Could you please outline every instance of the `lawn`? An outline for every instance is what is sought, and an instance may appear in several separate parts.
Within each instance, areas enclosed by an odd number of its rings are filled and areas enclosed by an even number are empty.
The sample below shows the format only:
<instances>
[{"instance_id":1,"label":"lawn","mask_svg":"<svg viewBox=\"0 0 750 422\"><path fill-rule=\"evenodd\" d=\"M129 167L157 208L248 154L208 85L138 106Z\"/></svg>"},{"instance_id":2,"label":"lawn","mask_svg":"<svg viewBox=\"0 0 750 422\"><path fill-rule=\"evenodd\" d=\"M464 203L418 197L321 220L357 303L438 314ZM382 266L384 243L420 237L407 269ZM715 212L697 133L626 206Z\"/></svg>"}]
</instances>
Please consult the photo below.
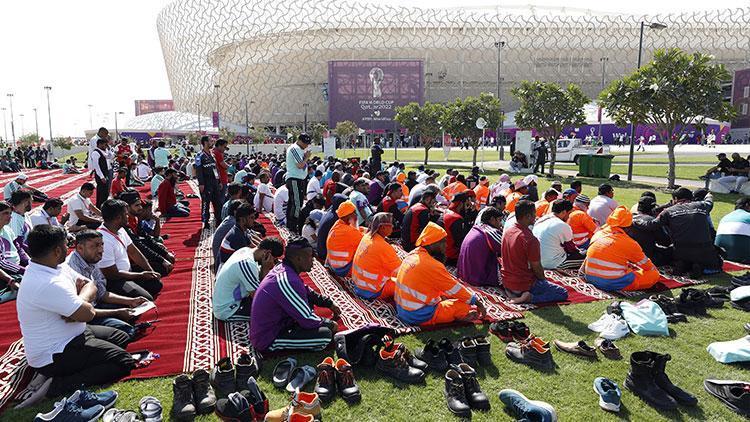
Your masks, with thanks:
<instances>
[{"instance_id":1,"label":"lawn","mask_svg":"<svg viewBox=\"0 0 750 422\"><path fill-rule=\"evenodd\" d=\"M639 165L634 162L633 171L633 175L641 176L662 177L666 180L668 167L665 163L663 166L655 165ZM675 170L677 179L697 180L700 176L705 175L706 171L709 166L704 167L696 166L683 166L677 165ZM628 174L628 165L613 164L611 168L611 174L618 174L622 177ZM565 170L578 170L578 166L571 164L557 164L554 168Z\"/></svg>"}]
</instances>

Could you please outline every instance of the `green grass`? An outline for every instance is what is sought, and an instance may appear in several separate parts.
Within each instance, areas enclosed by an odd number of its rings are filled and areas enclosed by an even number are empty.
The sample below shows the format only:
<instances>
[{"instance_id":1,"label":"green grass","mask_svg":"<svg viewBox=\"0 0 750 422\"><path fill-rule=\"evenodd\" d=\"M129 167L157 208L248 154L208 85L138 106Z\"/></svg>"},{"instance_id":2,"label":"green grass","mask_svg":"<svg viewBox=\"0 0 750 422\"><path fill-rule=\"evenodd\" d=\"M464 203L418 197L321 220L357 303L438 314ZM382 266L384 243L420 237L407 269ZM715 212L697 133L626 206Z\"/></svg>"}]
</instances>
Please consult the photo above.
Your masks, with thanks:
<instances>
[{"instance_id":1,"label":"green grass","mask_svg":"<svg viewBox=\"0 0 750 422\"><path fill-rule=\"evenodd\" d=\"M666 179L668 169L667 165L661 166L650 165L644 166L640 166L634 163L633 170L633 174L640 176L661 177ZM709 166L704 167L694 166L680 166L678 165L675 170L677 179L698 180L699 176L705 175L706 171ZM628 165L623 165L613 164L611 168L611 174L615 174L626 175L628 171ZM572 170L578 170L578 166L570 164L556 164L555 169Z\"/></svg>"}]
</instances>

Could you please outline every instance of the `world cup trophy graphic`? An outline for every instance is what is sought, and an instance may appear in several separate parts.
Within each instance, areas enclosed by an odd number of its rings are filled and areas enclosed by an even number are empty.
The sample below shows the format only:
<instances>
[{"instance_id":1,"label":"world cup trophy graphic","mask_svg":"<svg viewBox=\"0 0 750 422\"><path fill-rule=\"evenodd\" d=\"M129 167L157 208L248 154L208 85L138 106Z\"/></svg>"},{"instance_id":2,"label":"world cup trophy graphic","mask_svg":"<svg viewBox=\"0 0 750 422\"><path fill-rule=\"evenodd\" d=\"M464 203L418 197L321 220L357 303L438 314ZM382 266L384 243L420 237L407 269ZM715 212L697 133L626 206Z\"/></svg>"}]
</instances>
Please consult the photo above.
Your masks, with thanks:
<instances>
[{"instance_id":1,"label":"world cup trophy graphic","mask_svg":"<svg viewBox=\"0 0 750 422\"><path fill-rule=\"evenodd\" d=\"M384 73L382 69L378 67L373 67L369 72L369 77L372 84L372 98L379 98L382 96L381 85L384 78Z\"/></svg>"}]
</instances>

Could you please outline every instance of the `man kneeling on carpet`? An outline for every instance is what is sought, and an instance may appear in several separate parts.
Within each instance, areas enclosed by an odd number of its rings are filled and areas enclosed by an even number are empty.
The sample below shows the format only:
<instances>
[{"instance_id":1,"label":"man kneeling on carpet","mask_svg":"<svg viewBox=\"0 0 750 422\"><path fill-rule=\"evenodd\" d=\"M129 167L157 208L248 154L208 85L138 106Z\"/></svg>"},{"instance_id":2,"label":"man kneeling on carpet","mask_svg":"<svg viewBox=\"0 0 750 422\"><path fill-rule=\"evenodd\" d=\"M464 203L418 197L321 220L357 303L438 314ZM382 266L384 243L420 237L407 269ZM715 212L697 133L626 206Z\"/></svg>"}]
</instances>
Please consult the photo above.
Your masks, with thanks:
<instances>
[{"instance_id":1,"label":"man kneeling on carpet","mask_svg":"<svg viewBox=\"0 0 750 422\"><path fill-rule=\"evenodd\" d=\"M649 289L658 282L660 276L658 270L644 253L639 244L623 230L632 225L632 214L625 206L617 206L607 219L606 223L592 238L583 267L586 280L598 288L607 291L627 290L626 291Z\"/></svg>"},{"instance_id":2,"label":"man kneeling on carpet","mask_svg":"<svg viewBox=\"0 0 750 422\"><path fill-rule=\"evenodd\" d=\"M331 342L337 326L334 321L313 314L313 305L330 309L335 320L339 317L340 311L331 299L313 291L305 285L300 274L312 270L314 257L312 247L305 238L293 238L287 244L283 261L272 269L263 279L256 291L252 302L250 332L251 343L257 351L290 349L319 351L325 349Z\"/></svg>"},{"instance_id":3,"label":"man kneeling on carpet","mask_svg":"<svg viewBox=\"0 0 750 422\"><path fill-rule=\"evenodd\" d=\"M249 321L251 316L251 306L253 297L261 281L272 268L278 259L283 255L284 249L282 241L276 237L262 239L256 248L244 247L234 252L217 273L213 296L213 313L217 319L225 321Z\"/></svg>"},{"instance_id":4,"label":"man kneeling on carpet","mask_svg":"<svg viewBox=\"0 0 750 422\"><path fill-rule=\"evenodd\" d=\"M365 228L358 227L357 222L358 220L357 209L351 199L340 204L336 212L339 218L329 232L326 244L327 251L326 264L336 276L348 276L351 274L353 259L362 238L364 234Z\"/></svg>"},{"instance_id":5,"label":"man kneeling on carpet","mask_svg":"<svg viewBox=\"0 0 750 422\"><path fill-rule=\"evenodd\" d=\"M82 386L98 385L115 381L129 374L134 366L134 361L130 354L113 343L112 339L97 335L85 324L95 318L95 311L91 303L97 295L97 285L63 264L67 255L66 234L62 228L48 225L36 226L29 234L28 241L31 260L20 286L16 304L26 357L28 365L47 378L23 405L27 405L44 397L57 397Z\"/></svg>"},{"instance_id":6,"label":"man kneeling on carpet","mask_svg":"<svg viewBox=\"0 0 750 422\"><path fill-rule=\"evenodd\" d=\"M380 212L373 216L369 229L360 242L354 256L352 274L352 280L354 284L354 292L360 297L368 300L393 298L395 286L394 280L402 262L395 250L386 240L393 230L393 217L391 213Z\"/></svg>"},{"instance_id":7,"label":"man kneeling on carpet","mask_svg":"<svg viewBox=\"0 0 750 422\"><path fill-rule=\"evenodd\" d=\"M398 316L403 321L409 324L425 326L460 321L472 321L485 316L486 310L475 294L472 293L448 272L444 264L446 258L447 232L437 224L429 222L416 241L416 248L404 260L398 272L394 297Z\"/></svg>"}]
</instances>

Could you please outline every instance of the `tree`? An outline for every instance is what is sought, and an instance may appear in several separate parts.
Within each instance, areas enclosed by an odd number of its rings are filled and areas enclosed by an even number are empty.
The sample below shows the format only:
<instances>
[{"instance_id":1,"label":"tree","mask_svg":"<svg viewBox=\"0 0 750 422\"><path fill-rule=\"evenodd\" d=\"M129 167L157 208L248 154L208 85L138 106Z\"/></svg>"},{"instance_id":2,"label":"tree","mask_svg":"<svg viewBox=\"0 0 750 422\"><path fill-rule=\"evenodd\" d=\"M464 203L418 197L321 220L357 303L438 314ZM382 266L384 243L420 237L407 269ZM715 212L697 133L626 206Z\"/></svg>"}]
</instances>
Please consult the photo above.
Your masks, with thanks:
<instances>
[{"instance_id":1,"label":"tree","mask_svg":"<svg viewBox=\"0 0 750 422\"><path fill-rule=\"evenodd\" d=\"M299 136L302 132L302 128L294 126L292 127L288 127L286 128L287 136L287 141L291 140L291 144L292 143L296 142Z\"/></svg>"},{"instance_id":2,"label":"tree","mask_svg":"<svg viewBox=\"0 0 750 422\"><path fill-rule=\"evenodd\" d=\"M355 122L349 121L341 121L343 122L338 122L333 132L339 137L339 139L347 141L351 141L352 137L357 135L360 132L358 127Z\"/></svg>"},{"instance_id":3,"label":"tree","mask_svg":"<svg viewBox=\"0 0 750 422\"><path fill-rule=\"evenodd\" d=\"M429 151L432 147L435 141L441 134L441 120L445 111L445 106L440 103L433 103L427 102L422 106L415 102L411 102L405 106L397 107L396 110L395 120L403 127L407 129L412 136L418 135L420 144L425 148L424 160L424 164L427 165Z\"/></svg>"},{"instance_id":4,"label":"tree","mask_svg":"<svg viewBox=\"0 0 750 422\"><path fill-rule=\"evenodd\" d=\"M236 137L236 132L233 131L225 127L223 127L219 129L219 137L226 140L229 144L232 144Z\"/></svg>"},{"instance_id":5,"label":"tree","mask_svg":"<svg viewBox=\"0 0 750 422\"><path fill-rule=\"evenodd\" d=\"M70 137L59 137L53 139L52 144L54 147L66 150L68 150L72 149L73 145L72 138Z\"/></svg>"},{"instance_id":6,"label":"tree","mask_svg":"<svg viewBox=\"0 0 750 422\"><path fill-rule=\"evenodd\" d=\"M200 142L200 140L203 135L199 132L195 131L188 134L187 135L187 139L190 145L198 145Z\"/></svg>"},{"instance_id":7,"label":"tree","mask_svg":"<svg viewBox=\"0 0 750 422\"><path fill-rule=\"evenodd\" d=\"M468 97L463 100L458 99L445 107L442 118L443 126L454 138L467 139L473 150L473 165L476 165L478 148L482 145L482 138L483 130L476 128L476 121L481 117L487 122L486 127L491 128L495 128L499 126L502 118L500 111L500 100L488 93L480 93L479 97Z\"/></svg>"},{"instance_id":8,"label":"tree","mask_svg":"<svg viewBox=\"0 0 750 422\"><path fill-rule=\"evenodd\" d=\"M260 129L253 127L251 127L248 132L248 136L252 139L253 143L257 143L256 144L264 142L267 136L267 134L265 130Z\"/></svg>"},{"instance_id":9,"label":"tree","mask_svg":"<svg viewBox=\"0 0 750 422\"><path fill-rule=\"evenodd\" d=\"M689 126L702 127L707 117L721 121L729 121L735 117L736 111L730 104L723 101L721 85L725 81L730 79L730 75L723 65L712 63L713 57L700 53L687 53L675 48L656 52L652 61L633 73L611 83L599 96L600 105L606 108L608 113L618 126L624 127L629 123L643 123L652 127L667 142L669 159L668 186L672 189L675 185L675 160L674 149L681 135Z\"/></svg>"},{"instance_id":10,"label":"tree","mask_svg":"<svg viewBox=\"0 0 750 422\"><path fill-rule=\"evenodd\" d=\"M328 130L328 126L324 123L320 122L313 125L309 134L311 137L314 144L322 145L324 135Z\"/></svg>"},{"instance_id":11,"label":"tree","mask_svg":"<svg viewBox=\"0 0 750 422\"><path fill-rule=\"evenodd\" d=\"M557 138L565 127L585 125L585 116L582 108L590 101L578 85L570 84L564 89L556 83L536 81L532 82L522 80L521 84L510 92L520 100L520 107L515 116L515 120L519 128L528 129L534 129L548 140L550 151L550 160L549 167L550 175L554 175L554 168L556 157Z\"/></svg>"},{"instance_id":12,"label":"tree","mask_svg":"<svg viewBox=\"0 0 750 422\"><path fill-rule=\"evenodd\" d=\"M30 147L39 144L40 139L37 133L31 133L29 134L23 135L18 138L18 140L17 144L20 146Z\"/></svg>"}]
</instances>

